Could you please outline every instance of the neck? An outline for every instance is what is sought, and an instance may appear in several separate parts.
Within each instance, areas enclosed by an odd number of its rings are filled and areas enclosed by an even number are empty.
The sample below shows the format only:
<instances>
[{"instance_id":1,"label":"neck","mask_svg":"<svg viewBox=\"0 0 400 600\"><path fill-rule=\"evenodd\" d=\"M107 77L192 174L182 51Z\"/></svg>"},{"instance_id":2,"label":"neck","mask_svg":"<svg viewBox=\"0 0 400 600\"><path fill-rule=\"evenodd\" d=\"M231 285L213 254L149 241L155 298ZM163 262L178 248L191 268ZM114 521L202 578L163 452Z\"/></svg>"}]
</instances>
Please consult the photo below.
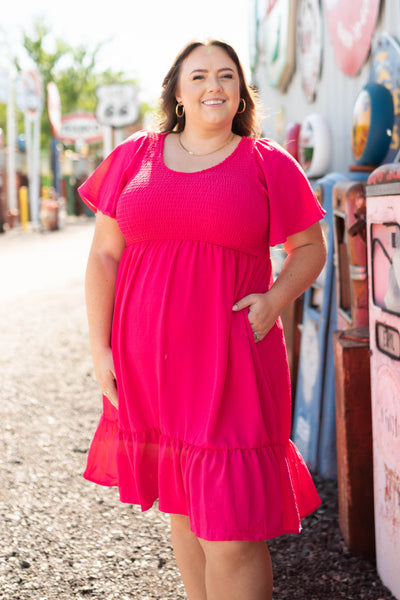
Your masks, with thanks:
<instances>
[{"instance_id":1,"label":"neck","mask_svg":"<svg viewBox=\"0 0 400 600\"><path fill-rule=\"evenodd\" d=\"M232 136L231 125L217 130L209 130L199 129L191 127L186 124L185 128L180 135L183 143L191 149L194 152L201 154L211 150L228 141Z\"/></svg>"}]
</instances>

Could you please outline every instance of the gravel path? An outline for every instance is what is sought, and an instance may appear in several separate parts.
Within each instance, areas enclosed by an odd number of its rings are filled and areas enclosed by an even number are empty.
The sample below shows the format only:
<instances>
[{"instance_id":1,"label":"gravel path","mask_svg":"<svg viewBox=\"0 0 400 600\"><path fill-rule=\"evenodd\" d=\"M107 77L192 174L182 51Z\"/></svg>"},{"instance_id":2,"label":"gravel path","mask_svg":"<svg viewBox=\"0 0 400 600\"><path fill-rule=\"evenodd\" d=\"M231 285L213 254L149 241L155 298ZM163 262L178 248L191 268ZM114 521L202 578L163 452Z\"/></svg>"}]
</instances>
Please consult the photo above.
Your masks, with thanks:
<instances>
[{"instance_id":1,"label":"gravel path","mask_svg":"<svg viewBox=\"0 0 400 600\"><path fill-rule=\"evenodd\" d=\"M89 444L99 417L101 399L94 377L89 353L81 271L78 276L38 289L30 289L27 295L0 300L0 368L2 384L0 390L1 453L0 474L0 600L66 600L73 599L124 600L137 599L178 600L186 598L176 567L169 540L168 517L154 508L143 515L139 509L119 502L117 491L88 483L81 477ZM395 600L381 583L373 562L359 558L347 550L337 525L337 491L335 482L316 480L323 502L322 507L304 522L304 530L300 536L285 536L269 543L275 572L275 600L291 599L324 600L348 599ZM66 234L49 234L44 245L46 253L51 253L66 239L74 253L74 224ZM0 255L6 242L0 238Z\"/></svg>"}]
</instances>

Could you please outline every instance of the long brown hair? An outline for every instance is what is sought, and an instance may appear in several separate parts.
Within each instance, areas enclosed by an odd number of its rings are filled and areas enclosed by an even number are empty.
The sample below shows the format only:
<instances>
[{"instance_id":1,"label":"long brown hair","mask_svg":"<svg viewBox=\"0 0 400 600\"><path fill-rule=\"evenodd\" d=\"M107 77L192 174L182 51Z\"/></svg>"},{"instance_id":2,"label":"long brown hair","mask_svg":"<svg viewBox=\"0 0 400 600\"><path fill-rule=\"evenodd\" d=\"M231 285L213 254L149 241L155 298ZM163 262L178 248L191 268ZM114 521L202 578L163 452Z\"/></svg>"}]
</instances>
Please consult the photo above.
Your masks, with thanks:
<instances>
[{"instance_id":1,"label":"long brown hair","mask_svg":"<svg viewBox=\"0 0 400 600\"><path fill-rule=\"evenodd\" d=\"M162 87L163 89L161 96L160 108L161 112L159 126L160 132L169 132L173 131L182 132L185 126L185 116L178 119L176 113L176 93L178 85L181 66L183 62L189 55L192 51L201 46L207 47L212 46L216 46L221 48L225 51L235 64L238 70L240 85L240 95L244 100L246 104L246 110L242 113L235 115L232 125L232 131L240 136L253 137L259 137L260 133L260 129L258 111L258 101L256 92L248 86L241 63L234 49L228 44L221 40L211 39L204 42L200 41L193 41L187 44L179 53L164 79Z\"/></svg>"}]
</instances>

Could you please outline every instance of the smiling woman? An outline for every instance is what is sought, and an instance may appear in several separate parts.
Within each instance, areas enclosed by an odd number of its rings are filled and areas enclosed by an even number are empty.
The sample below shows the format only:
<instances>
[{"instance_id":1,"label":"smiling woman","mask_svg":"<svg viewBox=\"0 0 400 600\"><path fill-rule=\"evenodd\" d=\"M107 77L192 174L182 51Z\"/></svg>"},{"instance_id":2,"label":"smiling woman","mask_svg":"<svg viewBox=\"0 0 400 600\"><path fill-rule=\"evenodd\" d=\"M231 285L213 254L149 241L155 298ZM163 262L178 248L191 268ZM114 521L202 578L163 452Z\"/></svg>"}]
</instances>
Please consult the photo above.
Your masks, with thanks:
<instances>
[{"instance_id":1,"label":"smiling woman","mask_svg":"<svg viewBox=\"0 0 400 600\"><path fill-rule=\"evenodd\" d=\"M258 136L260 132L257 110L257 97L246 81L243 68L236 53L228 44L218 40L210 40L206 43L198 41L190 42L178 55L169 71L164 79L161 100L161 108L165 118L160 124L160 129L165 132L175 130L179 132L185 128L186 120L185 113L180 109L176 112L177 98L177 92L180 86L190 82L190 77L194 81L201 82L203 86L212 75L209 70L211 64L218 70L216 82L221 81L228 89L235 88L239 94L230 127L235 134L249 136ZM213 65L213 57L218 57L218 64ZM242 97L241 108L239 102ZM190 57L189 63L185 60Z\"/></svg>"},{"instance_id":2,"label":"smiling woman","mask_svg":"<svg viewBox=\"0 0 400 600\"><path fill-rule=\"evenodd\" d=\"M87 268L86 291L91 345L97 378L104 393L104 412L89 453L85 477L100 484L119 486L121 500L149 509L158 498L159 510L170 513L173 547L190 600L269 600L272 596L272 571L266 539L289 533L299 533L302 519L321 503L306 466L290 439L290 382L280 312L315 280L326 258L319 220L324 214L298 162L271 140L256 139L258 124L255 97L247 85L236 51L223 42L214 40L206 43L194 42L184 48L165 77L162 99L164 114L161 131L140 131L116 148L79 189L83 199L99 213ZM268 246L283 243L289 257L274 283Z\"/></svg>"}]
</instances>

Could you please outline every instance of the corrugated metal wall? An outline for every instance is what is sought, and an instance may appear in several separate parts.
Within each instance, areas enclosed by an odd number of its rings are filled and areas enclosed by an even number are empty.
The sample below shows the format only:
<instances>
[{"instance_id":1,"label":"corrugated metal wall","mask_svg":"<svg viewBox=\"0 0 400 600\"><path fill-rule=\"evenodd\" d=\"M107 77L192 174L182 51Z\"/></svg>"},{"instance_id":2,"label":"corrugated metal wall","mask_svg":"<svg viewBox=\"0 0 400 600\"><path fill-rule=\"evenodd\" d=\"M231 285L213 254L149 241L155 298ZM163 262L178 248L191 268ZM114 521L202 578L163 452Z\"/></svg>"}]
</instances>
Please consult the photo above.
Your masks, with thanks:
<instances>
[{"instance_id":1,"label":"corrugated metal wall","mask_svg":"<svg viewBox=\"0 0 400 600\"><path fill-rule=\"evenodd\" d=\"M328 119L331 127L333 144L330 171L341 171L348 168L354 161L351 148L351 126L352 114L355 100L362 87L367 83L370 66L370 58L366 62L357 76L350 77L341 72L335 59L322 4L323 36L323 47L322 74L317 89L316 100L311 103L307 101L301 87L301 81L300 74L296 71L285 94L267 84L262 64L259 64L255 74L255 83L259 86L262 103L266 117L263 121L263 135L276 138L276 124L278 112L283 110L285 124L292 122L301 122L310 113L320 113ZM382 0L380 12L372 44L372 48L382 32L386 32L400 39L400 0Z\"/></svg>"}]
</instances>

